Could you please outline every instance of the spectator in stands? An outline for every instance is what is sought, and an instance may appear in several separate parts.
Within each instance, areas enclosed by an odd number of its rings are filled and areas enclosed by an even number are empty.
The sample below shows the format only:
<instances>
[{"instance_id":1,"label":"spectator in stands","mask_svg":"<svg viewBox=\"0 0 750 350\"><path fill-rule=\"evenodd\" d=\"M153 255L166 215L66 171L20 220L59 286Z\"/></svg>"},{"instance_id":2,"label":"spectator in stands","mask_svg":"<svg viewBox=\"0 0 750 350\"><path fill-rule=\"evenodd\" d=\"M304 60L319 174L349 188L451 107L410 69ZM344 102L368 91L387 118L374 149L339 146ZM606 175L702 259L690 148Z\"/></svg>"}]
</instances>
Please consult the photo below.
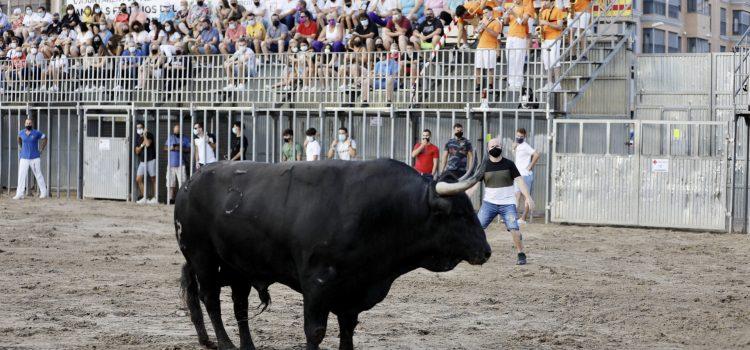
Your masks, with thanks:
<instances>
[{"instance_id":1,"label":"spectator in stands","mask_svg":"<svg viewBox=\"0 0 750 350\"><path fill-rule=\"evenodd\" d=\"M318 23L318 26L322 28L325 27L332 17L336 22L336 18L341 10L342 10L343 2L342 0L311 0L313 5L314 13Z\"/></svg>"},{"instance_id":2,"label":"spectator in stands","mask_svg":"<svg viewBox=\"0 0 750 350\"><path fill-rule=\"evenodd\" d=\"M485 6L490 2L486 0L473 0L471 1L467 1L463 4L456 7L455 14L458 27L458 43L460 49L468 49L467 33L466 28L469 24L475 28L479 25L479 21L483 18ZM497 11L493 11L493 17L499 17L502 13L504 7L498 7Z\"/></svg>"},{"instance_id":3,"label":"spectator in stands","mask_svg":"<svg viewBox=\"0 0 750 350\"><path fill-rule=\"evenodd\" d=\"M269 5L273 3L275 6L275 1L265 1L262 5L260 0L254 0L249 3L246 12L247 15L252 14L255 16L256 20L261 21L265 27L270 27L272 15L277 17L280 16L269 9Z\"/></svg>"},{"instance_id":4,"label":"spectator in stands","mask_svg":"<svg viewBox=\"0 0 750 350\"><path fill-rule=\"evenodd\" d=\"M515 163L530 195L532 191L534 179L533 173L533 169L540 158L540 154L526 142L527 136L527 131L523 128L519 128L516 133L515 141L512 146L515 157ZM519 224L525 224L529 216L530 208L527 200L523 207L523 212L518 221ZM516 185L516 201L521 208L521 189Z\"/></svg>"},{"instance_id":5,"label":"spectator in stands","mask_svg":"<svg viewBox=\"0 0 750 350\"><path fill-rule=\"evenodd\" d=\"M190 140L186 135L182 135L181 128L179 123L174 123L172 130L172 134L169 135L163 149L168 152L168 168L166 176L166 185L169 191L169 204L173 204L177 189L186 181L186 159L189 159L191 145Z\"/></svg>"},{"instance_id":6,"label":"spectator in stands","mask_svg":"<svg viewBox=\"0 0 750 350\"><path fill-rule=\"evenodd\" d=\"M226 91L237 89L242 91L245 87L245 81L248 76L255 76L255 53L248 47L246 39L242 38L237 43L236 50L224 63L225 72L228 80L227 85L224 89Z\"/></svg>"},{"instance_id":7,"label":"spectator in stands","mask_svg":"<svg viewBox=\"0 0 750 350\"><path fill-rule=\"evenodd\" d=\"M194 124L193 134L194 133L193 143L196 165L196 169L199 169L201 166L212 163L217 161L215 154L216 145L214 135L210 133L205 132L203 122L198 122Z\"/></svg>"},{"instance_id":8,"label":"spectator in stands","mask_svg":"<svg viewBox=\"0 0 750 350\"><path fill-rule=\"evenodd\" d=\"M166 44L162 45L161 49L167 58L169 58L176 54L178 47L182 46L182 37L181 33L177 30L176 25L171 21L166 21L164 27L164 31L167 37Z\"/></svg>"},{"instance_id":9,"label":"spectator in stands","mask_svg":"<svg viewBox=\"0 0 750 350\"><path fill-rule=\"evenodd\" d=\"M543 41L541 47L542 51L541 55L544 68L549 72L548 77L550 78L543 90L551 90L556 91L560 89L559 83L553 86L554 82L560 77L560 67L561 63L558 61L560 54L560 42L556 40L560 37L563 30L563 21L566 15L555 4L555 0L545 0L544 4L539 16L539 24L542 28L542 35Z\"/></svg>"},{"instance_id":10,"label":"spectator in stands","mask_svg":"<svg viewBox=\"0 0 750 350\"><path fill-rule=\"evenodd\" d=\"M43 53L39 52L37 47L32 46L26 56L27 63L26 66L26 79L31 82L30 88L32 91L36 90L40 88L40 79L42 79L42 73L46 68L46 60Z\"/></svg>"},{"instance_id":11,"label":"spectator in stands","mask_svg":"<svg viewBox=\"0 0 750 350\"><path fill-rule=\"evenodd\" d=\"M173 6L168 4L163 4L160 8L160 14L159 12L158 22L164 24L169 21L174 21L176 18L176 13L174 10Z\"/></svg>"},{"instance_id":12,"label":"spectator in stands","mask_svg":"<svg viewBox=\"0 0 750 350\"><path fill-rule=\"evenodd\" d=\"M432 9L428 8L424 11L425 17L423 21L418 26L411 37L411 42L417 47L426 50L431 50L438 44L441 38L443 30L443 26L441 21L435 17Z\"/></svg>"},{"instance_id":13,"label":"spectator in stands","mask_svg":"<svg viewBox=\"0 0 750 350\"><path fill-rule=\"evenodd\" d=\"M119 11L115 18L114 29L115 34L120 35L126 34L129 30L130 25L129 18L130 16L128 12L127 4L121 3L119 7Z\"/></svg>"},{"instance_id":14,"label":"spectator in stands","mask_svg":"<svg viewBox=\"0 0 750 350\"><path fill-rule=\"evenodd\" d=\"M162 66L164 63L164 56L160 55L158 46L154 46L150 48L150 54L144 58L139 68L138 77L138 82L134 89L138 90L147 88L146 85L149 79L160 79L162 74ZM155 83L154 86L158 86Z\"/></svg>"},{"instance_id":15,"label":"spectator in stands","mask_svg":"<svg viewBox=\"0 0 750 350\"><path fill-rule=\"evenodd\" d=\"M67 78L68 68L68 57L57 47L53 49L53 53L50 59L49 63L48 72L52 82L50 89L51 92L58 92L61 78Z\"/></svg>"},{"instance_id":16,"label":"spectator in stands","mask_svg":"<svg viewBox=\"0 0 750 350\"><path fill-rule=\"evenodd\" d=\"M239 121L234 121L232 124L232 132L231 141L230 160L235 161L246 160L246 151L248 147L248 140L244 135L243 124Z\"/></svg>"},{"instance_id":17,"label":"spectator in stands","mask_svg":"<svg viewBox=\"0 0 750 350\"><path fill-rule=\"evenodd\" d=\"M430 142L431 136L431 131L428 129L423 129L421 141L415 144L413 148L412 155L415 159L414 168L424 177L430 181L432 181L437 173L437 168L439 161L439 148Z\"/></svg>"},{"instance_id":18,"label":"spectator in stands","mask_svg":"<svg viewBox=\"0 0 750 350\"><path fill-rule=\"evenodd\" d=\"M363 104L367 103L369 95L369 91L370 77L368 73L369 59L368 49L365 46L364 42L359 37L355 37L349 41L349 52L344 55L344 62L339 68L339 79L342 83L339 87L340 91L345 92L351 89L355 89L350 92L350 102L353 103L356 97L356 93L361 92L363 97Z\"/></svg>"},{"instance_id":19,"label":"spectator in stands","mask_svg":"<svg viewBox=\"0 0 750 350\"><path fill-rule=\"evenodd\" d=\"M180 9L175 13L175 17L173 21L176 30L179 31L183 36L189 34L181 29L183 28L187 29L187 24L186 24L190 9L187 0L180 0Z\"/></svg>"},{"instance_id":20,"label":"spectator in stands","mask_svg":"<svg viewBox=\"0 0 750 350\"><path fill-rule=\"evenodd\" d=\"M300 15L304 12L306 12L306 7L300 5L298 0L276 0L277 7L274 13L278 14L282 22L289 28L294 28L296 23L295 18L295 14L300 13ZM310 16L309 12L306 16ZM273 1L271 0L265 0L268 1Z\"/></svg>"},{"instance_id":21,"label":"spectator in stands","mask_svg":"<svg viewBox=\"0 0 750 350\"><path fill-rule=\"evenodd\" d=\"M306 137L304 144L306 161L313 161L320 160L321 150L321 146L319 141L315 137L318 131L314 128L310 128L305 131Z\"/></svg>"},{"instance_id":22,"label":"spectator in stands","mask_svg":"<svg viewBox=\"0 0 750 350\"><path fill-rule=\"evenodd\" d=\"M330 44L326 44L323 49L322 54L317 56L314 63L318 63L315 70L319 81L318 87L320 87L323 91L332 90L337 87L334 80L338 75L338 71L340 67L340 58L337 54L333 53L333 49Z\"/></svg>"},{"instance_id":23,"label":"spectator in stands","mask_svg":"<svg viewBox=\"0 0 750 350\"><path fill-rule=\"evenodd\" d=\"M282 146L281 160L282 162L293 161L301 161L303 153L302 148L300 144L294 141L292 129L285 129L282 134L284 142Z\"/></svg>"},{"instance_id":24,"label":"spectator in stands","mask_svg":"<svg viewBox=\"0 0 750 350\"><path fill-rule=\"evenodd\" d=\"M143 52L149 52L149 47L151 43L151 38L141 22L136 21L131 25L131 29L130 29L133 42L135 43L138 49Z\"/></svg>"},{"instance_id":25,"label":"spectator in stands","mask_svg":"<svg viewBox=\"0 0 750 350\"><path fill-rule=\"evenodd\" d=\"M206 19L199 28L200 33L195 43L190 49L193 54L215 54L219 53L218 46L220 35L217 29L211 25L210 20Z\"/></svg>"},{"instance_id":26,"label":"spectator in stands","mask_svg":"<svg viewBox=\"0 0 750 350\"><path fill-rule=\"evenodd\" d=\"M143 122L139 121L136 124L136 131L135 146L134 150L136 155L139 160L137 171L136 181L142 198L135 203L142 204L156 204L156 198L148 199L144 182L144 175L149 177L150 188L157 192L155 188L157 170L156 157L157 144L154 143L154 138L153 134L145 129Z\"/></svg>"},{"instance_id":27,"label":"spectator in stands","mask_svg":"<svg viewBox=\"0 0 750 350\"><path fill-rule=\"evenodd\" d=\"M143 24L148 23L148 17L146 13L142 10L137 2L132 2L130 8L130 12L129 16L128 23L131 27L137 22Z\"/></svg>"},{"instance_id":28,"label":"spectator in stands","mask_svg":"<svg viewBox=\"0 0 750 350\"><path fill-rule=\"evenodd\" d=\"M379 26L384 27L387 25L388 21L393 14L393 11L399 8L399 4L398 0L371 0L369 4L368 13L369 20Z\"/></svg>"},{"instance_id":29,"label":"spectator in stands","mask_svg":"<svg viewBox=\"0 0 750 350\"><path fill-rule=\"evenodd\" d=\"M20 131L17 138L19 153L18 174L16 194L13 199L18 200L24 198L26 190L26 184L29 167L31 169L36 179L39 190L39 198L46 198L48 194L41 167L41 154L44 150L48 141L46 135L38 130L33 128L33 122L28 117L25 121L25 129Z\"/></svg>"},{"instance_id":30,"label":"spectator in stands","mask_svg":"<svg viewBox=\"0 0 750 350\"><path fill-rule=\"evenodd\" d=\"M351 0L344 0L337 15L337 22L341 23L345 28L346 31L348 32L355 28L356 21L356 17L358 14L358 4L356 4Z\"/></svg>"},{"instance_id":31,"label":"spectator in stands","mask_svg":"<svg viewBox=\"0 0 750 350\"><path fill-rule=\"evenodd\" d=\"M371 21L364 12L359 15L359 22L352 33L352 38L354 39L359 38L367 49L370 52L374 51L374 43L376 38L378 38L378 28L376 23Z\"/></svg>"},{"instance_id":32,"label":"spectator in stands","mask_svg":"<svg viewBox=\"0 0 750 350\"><path fill-rule=\"evenodd\" d=\"M469 167L471 169L473 162L473 150L471 142L468 139L464 138L463 127L460 123L456 123L453 127L454 135L455 137L450 139L446 144L443 155L443 168L442 172L451 174L457 179L464 175Z\"/></svg>"},{"instance_id":33,"label":"spectator in stands","mask_svg":"<svg viewBox=\"0 0 750 350\"><path fill-rule=\"evenodd\" d=\"M62 31L62 27L63 27L59 17L59 14L55 13L57 14L52 15L52 21L40 32L49 36L56 35L60 34Z\"/></svg>"},{"instance_id":34,"label":"spectator in stands","mask_svg":"<svg viewBox=\"0 0 750 350\"><path fill-rule=\"evenodd\" d=\"M433 14L436 18L441 18L444 16L443 13L450 13L451 11L448 6L447 0L425 0L424 3L425 10L430 9L432 10Z\"/></svg>"},{"instance_id":35,"label":"spectator in stands","mask_svg":"<svg viewBox=\"0 0 750 350\"><path fill-rule=\"evenodd\" d=\"M321 52L326 45L330 45L333 52L343 52L345 48L343 43L344 33L343 25L339 23L336 23L335 14L328 14L328 23L321 31L316 41L311 44L315 52Z\"/></svg>"},{"instance_id":36,"label":"spectator in stands","mask_svg":"<svg viewBox=\"0 0 750 350\"><path fill-rule=\"evenodd\" d=\"M40 32L50 24L51 24L53 20L52 15L49 14L44 6L39 6L36 14L28 14L24 17L23 24L24 29L22 34L24 38L27 38L29 31ZM29 7L27 10L31 8Z\"/></svg>"},{"instance_id":37,"label":"spectator in stands","mask_svg":"<svg viewBox=\"0 0 750 350\"><path fill-rule=\"evenodd\" d=\"M225 30L223 41L219 45L219 51L224 55L228 55L234 53L236 48L236 44L239 39L244 36L246 31L244 27L239 26L236 20L229 20L227 29Z\"/></svg>"},{"instance_id":38,"label":"spectator in stands","mask_svg":"<svg viewBox=\"0 0 750 350\"><path fill-rule=\"evenodd\" d=\"M317 38L318 27L316 22L312 20L310 13L307 11L303 11L300 15L300 23L296 27L294 31L295 32L294 39L300 42L300 43L305 42L309 45L312 45L313 41Z\"/></svg>"},{"instance_id":39,"label":"spectator in stands","mask_svg":"<svg viewBox=\"0 0 750 350\"><path fill-rule=\"evenodd\" d=\"M529 18L535 14L530 12L528 7L522 4L523 0L514 0L515 7L511 8L510 13L506 18L506 24L510 25L506 47L508 60L508 89L511 91L521 91L524 81L524 66L527 52L528 22Z\"/></svg>"},{"instance_id":40,"label":"spectator in stands","mask_svg":"<svg viewBox=\"0 0 750 350\"><path fill-rule=\"evenodd\" d=\"M15 8L12 14L9 19L10 23L10 28L4 27L1 32L1 33L12 30L12 31L21 33L24 26L23 24L25 17L23 13L20 8Z\"/></svg>"},{"instance_id":41,"label":"spectator in stands","mask_svg":"<svg viewBox=\"0 0 750 350\"><path fill-rule=\"evenodd\" d=\"M271 86L271 88L283 88L284 91L288 91L294 88L304 71L304 66L300 64L303 60L304 56L299 56L299 46L296 40L292 39L289 43L289 47L288 54L281 58L286 58L286 64L284 77L282 81Z\"/></svg>"},{"instance_id":42,"label":"spectator in stands","mask_svg":"<svg viewBox=\"0 0 750 350\"><path fill-rule=\"evenodd\" d=\"M70 26L71 23L76 23L76 24L81 22L80 18L78 14L75 10L75 8L72 4L68 4L66 8L66 11L61 20L62 25L65 26Z\"/></svg>"},{"instance_id":43,"label":"spectator in stands","mask_svg":"<svg viewBox=\"0 0 750 350\"><path fill-rule=\"evenodd\" d=\"M81 18L81 22L87 25L91 25L93 22L93 14L91 6L87 5L82 12Z\"/></svg>"},{"instance_id":44,"label":"spectator in stands","mask_svg":"<svg viewBox=\"0 0 750 350\"><path fill-rule=\"evenodd\" d=\"M5 13L0 10L0 34L1 34L7 30L11 30L12 28L11 22L9 18Z\"/></svg>"},{"instance_id":45,"label":"spectator in stands","mask_svg":"<svg viewBox=\"0 0 750 350\"><path fill-rule=\"evenodd\" d=\"M265 27L262 22L261 18L257 18L254 14L247 14L247 24L244 29L247 37L248 45L254 52L260 52L261 43L265 37L266 33Z\"/></svg>"},{"instance_id":46,"label":"spectator in stands","mask_svg":"<svg viewBox=\"0 0 750 350\"><path fill-rule=\"evenodd\" d=\"M488 6L483 9L483 17L479 24L475 30L478 36L477 50L475 54L475 79L476 91L481 91L483 82L483 71L488 70L486 87L490 90L494 89L495 69L497 62L497 51L499 47L499 42L498 37L502 32L502 24L499 19L493 17L492 9Z\"/></svg>"},{"instance_id":47,"label":"spectator in stands","mask_svg":"<svg viewBox=\"0 0 750 350\"><path fill-rule=\"evenodd\" d=\"M285 24L280 21L278 13L271 16L271 24L268 28L265 39L262 44L262 53L267 54L270 52L276 52L281 53L285 52L288 41L289 30ZM274 58L278 56L270 56Z\"/></svg>"},{"instance_id":48,"label":"spectator in stands","mask_svg":"<svg viewBox=\"0 0 750 350\"><path fill-rule=\"evenodd\" d=\"M336 139L332 143L327 154L328 159L332 159L335 157L341 160L352 160L356 157L357 153L356 141L350 138L346 127L340 127L338 130L338 134Z\"/></svg>"},{"instance_id":49,"label":"spectator in stands","mask_svg":"<svg viewBox=\"0 0 750 350\"><path fill-rule=\"evenodd\" d=\"M101 8L99 4L96 2L93 6L93 13L94 11L92 24L107 24L107 19L106 14L103 13Z\"/></svg>"},{"instance_id":50,"label":"spectator in stands","mask_svg":"<svg viewBox=\"0 0 750 350\"><path fill-rule=\"evenodd\" d=\"M229 21L234 21L238 22L241 21L247 11L246 11L245 7L240 4L238 4L237 0L229 0L229 12L227 15L227 22L222 24L227 27ZM258 17L258 21L262 21L262 17Z\"/></svg>"},{"instance_id":51,"label":"spectator in stands","mask_svg":"<svg viewBox=\"0 0 750 350\"><path fill-rule=\"evenodd\" d=\"M390 53L382 55L386 56L375 64L374 69L373 89L378 90L386 89L386 98L389 103L393 101L393 94L398 86L398 75L400 68L398 61L399 59L399 53L396 45L392 45Z\"/></svg>"},{"instance_id":52,"label":"spectator in stands","mask_svg":"<svg viewBox=\"0 0 750 350\"><path fill-rule=\"evenodd\" d=\"M130 43L125 51L123 51L120 61L120 76L122 79L122 83L126 89L130 89L137 77L139 67L145 55L145 52L143 52L136 47L135 43ZM118 84L115 88L115 90L122 89L121 85Z\"/></svg>"},{"instance_id":53,"label":"spectator in stands","mask_svg":"<svg viewBox=\"0 0 750 350\"><path fill-rule=\"evenodd\" d=\"M384 45L386 49L391 50L391 46L395 43L397 46L399 51L405 51L407 42L412 34L412 26L410 21L403 16L400 9L397 8L392 10L392 15L383 29L382 36Z\"/></svg>"},{"instance_id":54,"label":"spectator in stands","mask_svg":"<svg viewBox=\"0 0 750 350\"><path fill-rule=\"evenodd\" d=\"M407 18L413 23L417 23L422 18L424 13L423 0L399 0L399 5L402 11L403 15Z\"/></svg>"},{"instance_id":55,"label":"spectator in stands","mask_svg":"<svg viewBox=\"0 0 750 350\"><path fill-rule=\"evenodd\" d=\"M590 6L592 0L580 0L571 5L572 13L573 18L581 17L576 23L569 24L574 27L575 36L582 38L575 46L574 53L575 51L575 56L582 56L581 61L585 61L588 59L584 54L584 49L588 43L585 36L587 27L591 21L592 6Z\"/></svg>"},{"instance_id":56,"label":"spectator in stands","mask_svg":"<svg viewBox=\"0 0 750 350\"><path fill-rule=\"evenodd\" d=\"M195 4L191 7L185 20L180 23L179 27L180 31L184 34L189 34L191 30L197 31L201 31L202 24L207 22L210 25L211 12L209 7L206 5L204 0L197 0Z\"/></svg>"}]
</instances>

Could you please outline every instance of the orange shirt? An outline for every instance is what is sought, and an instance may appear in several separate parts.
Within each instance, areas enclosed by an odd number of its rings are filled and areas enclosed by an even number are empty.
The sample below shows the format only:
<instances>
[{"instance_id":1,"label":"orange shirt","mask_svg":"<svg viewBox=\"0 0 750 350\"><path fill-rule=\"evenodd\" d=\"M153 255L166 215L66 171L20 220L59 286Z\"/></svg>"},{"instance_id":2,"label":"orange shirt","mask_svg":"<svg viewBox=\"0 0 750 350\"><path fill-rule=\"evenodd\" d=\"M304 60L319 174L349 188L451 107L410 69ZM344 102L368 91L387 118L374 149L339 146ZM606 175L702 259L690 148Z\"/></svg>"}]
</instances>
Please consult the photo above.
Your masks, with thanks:
<instances>
[{"instance_id":1,"label":"orange shirt","mask_svg":"<svg viewBox=\"0 0 750 350\"><path fill-rule=\"evenodd\" d=\"M539 19L544 21L551 22L560 21L554 24L560 25L562 24L561 20L565 19L565 14L558 7L554 7L551 9L544 9L540 12ZM562 34L562 29L556 29L549 26L543 26L543 35L546 40L553 40L558 38Z\"/></svg>"},{"instance_id":2,"label":"orange shirt","mask_svg":"<svg viewBox=\"0 0 750 350\"><path fill-rule=\"evenodd\" d=\"M531 17L533 17L533 11L529 11L528 7L514 9L512 13L508 17L510 26L508 36L513 37L520 38L524 39L528 37L528 22L522 22L522 24L518 24L516 20L516 14L520 16L527 14Z\"/></svg>"},{"instance_id":3,"label":"orange shirt","mask_svg":"<svg viewBox=\"0 0 750 350\"><path fill-rule=\"evenodd\" d=\"M583 12L583 11L587 12L591 12L591 8L589 8L589 4L591 3L591 0L576 0L575 4L572 5L572 9L576 12Z\"/></svg>"},{"instance_id":4,"label":"orange shirt","mask_svg":"<svg viewBox=\"0 0 750 350\"><path fill-rule=\"evenodd\" d=\"M524 8L532 15L530 15L531 17L529 18L535 18L536 16L536 12L534 6L534 1L532 0L524 0L523 3Z\"/></svg>"},{"instance_id":5,"label":"orange shirt","mask_svg":"<svg viewBox=\"0 0 750 350\"><path fill-rule=\"evenodd\" d=\"M502 32L503 26L498 19L494 19L486 28L493 31L496 35L491 35L487 30L483 31L480 37L477 45L477 49L498 49L499 43L497 36Z\"/></svg>"},{"instance_id":6,"label":"orange shirt","mask_svg":"<svg viewBox=\"0 0 750 350\"><path fill-rule=\"evenodd\" d=\"M463 23L474 18L481 18L483 15L482 1L466 1L463 5L467 12L463 17L458 20ZM489 0L485 2L484 6L489 6L493 8L497 7L499 5L493 0ZM492 16L496 18L501 16L501 12L493 11L494 15Z\"/></svg>"}]
</instances>

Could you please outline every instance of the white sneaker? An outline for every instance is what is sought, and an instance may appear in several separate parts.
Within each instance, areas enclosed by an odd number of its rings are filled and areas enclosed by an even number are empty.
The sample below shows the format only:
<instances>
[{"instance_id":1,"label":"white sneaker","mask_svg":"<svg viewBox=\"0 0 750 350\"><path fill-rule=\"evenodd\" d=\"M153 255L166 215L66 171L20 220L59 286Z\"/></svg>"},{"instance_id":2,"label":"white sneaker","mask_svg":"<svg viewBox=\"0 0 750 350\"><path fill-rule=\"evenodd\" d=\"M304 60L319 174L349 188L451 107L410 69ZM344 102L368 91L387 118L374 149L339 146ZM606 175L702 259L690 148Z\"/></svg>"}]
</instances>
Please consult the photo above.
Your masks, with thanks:
<instances>
[{"instance_id":1,"label":"white sneaker","mask_svg":"<svg viewBox=\"0 0 750 350\"><path fill-rule=\"evenodd\" d=\"M147 199L147 204L158 204L158 202L156 198L154 197L152 198L148 200Z\"/></svg>"},{"instance_id":2,"label":"white sneaker","mask_svg":"<svg viewBox=\"0 0 750 350\"><path fill-rule=\"evenodd\" d=\"M17 195L12 198L14 200L20 200L24 198L24 196L22 195Z\"/></svg>"},{"instance_id":3,"label":"white sneaker","mask_svg":"<svg viewBox=\"0 0 750 350\"><path fill-rule=\"evenodd\" d=\"M339 86L339 90L343 92L344 91L346 91L348 87L347 86L346 84L343 84Z\"/></svg>"},{"instance_id":4,"label":"white sneaker","mask_svg":"<svg viewBox=\"0 0 750 350\"><path fill-rule=\"evenodd\" d=\"M224 91L230 91L236 88L235 87L233 84L226 84L228 85L223 88Z\"/></svg>"},{"instance_id":5,"label":"white sneaker","mask_svg":"<svg viewBox=\"0 0 750 350\"><path fill-rule=\"evenodd\" d=\"M45 92L47 91L47 87L45 86L43 86L39 88L40 93L41 92Z\"/></svg>"},{"instance_id":6,"label":"white sneaker","mask_svg":"<svg viewBox=\"0 0 750 350\"><path fill-rule=\"evenodd\" d=\"M301 89L302 92L306 92L310 90L311 89L307 86L303 86Z\"/></svg>"},{"instance_id":7,"label":"white sneaker","mask_svg":"<svg viewBox=\"0 0 750 350\"><path fill-rule=\"evenodd\" d=\"M115 91L118 91L122 89L121 85L116 85L114 88Z\"/></svg>"},{"instance_id":8,"label":"white sneaker","mask_svg":"<svg viewBox=\"0 0 750 350\"><path fill-rule=\"evenodd\" d=\"M518 219L517 222L520 225L526 225L527 223L526 221L522 219Z\"/></svg>"},{"instance_id":9,"label":"white sneaker","mask_svg":"<svg viewBox=\"0 0 750 350\"><path fill-rule=\"evenodd\" d=\"M44 199L49 197L48 194L44 193L45 194L41 194L39 197L40 199Z\"/></svg>"},{"instance_id":10,"label":"white sneaker","mask_svg":"<svg viewBox=\"0 0 750 350\"><path fill-rule=\"evenodd\" d=\"M238 90L243 90L245 89L245 85L242 83L241 83L237 85L236 88Z\"/></svg>"},{"instance_id":11,"label":"white sneaker","mask_svg":"<svg viewBox=\"0 0 750 350\"><path fill-rule=\"evenodd\" d=\"M146 197L143 197L139 200L135 202L138 204L146 204L148 200Z\"/></svg>"},{"instance_id":12,"label":"white sneaker","mask_svg":"<svg viewBox=\"0 0 750 350\"><path fill-rule=\"evenodd\" d=\"M466 43L462 45L458 48L461 50L468 50L470 48L468 44L467 45Z\"/></svg>"},{"instance_id":13,"label":"white sneaker","mask_svg":"<svg viewBox=\"0 0 750 350\"><path fill-rule=\"evenodd\" d=\"M563 90L562 89L562 88L560 83L556 84L555 85L552 89L552 91L558 92Z\"/></svg>"}]
</instances>

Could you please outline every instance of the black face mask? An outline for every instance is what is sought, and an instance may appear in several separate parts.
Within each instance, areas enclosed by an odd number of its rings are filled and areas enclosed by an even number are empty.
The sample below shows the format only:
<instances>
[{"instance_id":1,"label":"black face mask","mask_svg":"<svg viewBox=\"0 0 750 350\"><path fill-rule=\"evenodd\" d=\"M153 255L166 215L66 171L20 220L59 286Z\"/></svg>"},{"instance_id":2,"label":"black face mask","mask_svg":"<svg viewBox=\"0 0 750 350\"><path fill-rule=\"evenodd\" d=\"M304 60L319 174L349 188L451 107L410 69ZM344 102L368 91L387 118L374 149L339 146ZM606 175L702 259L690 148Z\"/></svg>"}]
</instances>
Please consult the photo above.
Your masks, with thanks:
<instances>
[{"instance_id":1,"label":"black face mask","mask_svg":"<svg viewBox=\"0 0 750 350\"><path fill-rule=\"evenodd\" d=\"M30 126L25 126L25 129L31 131L32 130L32 126L28 125Z\"/></svg>"},{"instance_id":2,"label":"black face mask","mask_svg":"<svg viewBox=\"0 0 750 350\"><path fill-rule=\"evenodd\" d=\"M497 147L489 150L489 155L496 158L500 157L502 154L502 149L498 147Z\"/></svg>"},{"instance_id":3,"label":"black face mask","mask_svg":"<svg viewBox=\"0 0 750 350\"><path fill-rule=\"evenodd\" d=\"M278 20L273 20L273 26L275 26L275 27L279 25L280 21Z\"/></svg>"},{"instance_id":4,"label":"black face mask","mask_svg":"<svg viewBox=\"0 0 750 350\"><path fill-rule=\"evenodd\" d=\"M197 1L197 5L199 6L203 6L204 2L202 1Z\"/></svg>"},{"instance_id":5,"label":"black face mask","mask_svg":"<svg viewBox=\"0 0 750 350\"><path fill-rule=\"evenodd\" d=\"M284 138L284 142L289 142L292 140L289 138Z\"/></svg>"},{"instance_id":6,"label":"black face mask","mask_svg":"<svg viewBox=\"0 0 750 350\"><path fill-rule=\"evenodd\" d=\"M457 138L462 138L463 136L463 132L461 131L458 132L456 132L455 135Z\"/></svg>"},{"instance_id":7,"label":"black face mask","mask_svg":"<svg viewBox=\"0 0 750 350\"><path fill-rule=\"evenodd\" d=\"M178 136L179 136L179 132L173 132L173 135Z\"/></svg>"}]
</instances>

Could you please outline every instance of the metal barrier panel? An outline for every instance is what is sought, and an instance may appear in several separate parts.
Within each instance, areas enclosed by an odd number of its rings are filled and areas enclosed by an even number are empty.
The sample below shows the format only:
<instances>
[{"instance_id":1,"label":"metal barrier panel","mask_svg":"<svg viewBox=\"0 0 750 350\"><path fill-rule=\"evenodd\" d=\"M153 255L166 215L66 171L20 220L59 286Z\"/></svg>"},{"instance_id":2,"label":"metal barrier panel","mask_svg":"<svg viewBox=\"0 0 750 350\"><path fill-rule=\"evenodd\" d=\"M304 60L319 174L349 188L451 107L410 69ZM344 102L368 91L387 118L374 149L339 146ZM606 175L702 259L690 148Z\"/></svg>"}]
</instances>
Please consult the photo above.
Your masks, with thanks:
<instances>
[{"instance_id":1,"label":"metal barrier panel","mask_svg":"<svg viewBox=\"0 0 750 350\"><path fill-rule=\"evenodd\" d=\"M576 223L723 230L727 228L727 122L678 121L555 120L552 193L550 201L552 221Z\"/></svg>"},{"instance_id":2,"label":"metal barrier panel","mask_svg":"<svg viewBox=\"0 0 750 350\"><path fill-rule=\"evenodd\" d=\"M128 198L129 178L129 161L131 146L129 135L130 124L128 112L120 113L93 113L85 109L84 114L83 167L83 196L88 198L115 199L125 200Z\"/></svg>"}]
</instances>

